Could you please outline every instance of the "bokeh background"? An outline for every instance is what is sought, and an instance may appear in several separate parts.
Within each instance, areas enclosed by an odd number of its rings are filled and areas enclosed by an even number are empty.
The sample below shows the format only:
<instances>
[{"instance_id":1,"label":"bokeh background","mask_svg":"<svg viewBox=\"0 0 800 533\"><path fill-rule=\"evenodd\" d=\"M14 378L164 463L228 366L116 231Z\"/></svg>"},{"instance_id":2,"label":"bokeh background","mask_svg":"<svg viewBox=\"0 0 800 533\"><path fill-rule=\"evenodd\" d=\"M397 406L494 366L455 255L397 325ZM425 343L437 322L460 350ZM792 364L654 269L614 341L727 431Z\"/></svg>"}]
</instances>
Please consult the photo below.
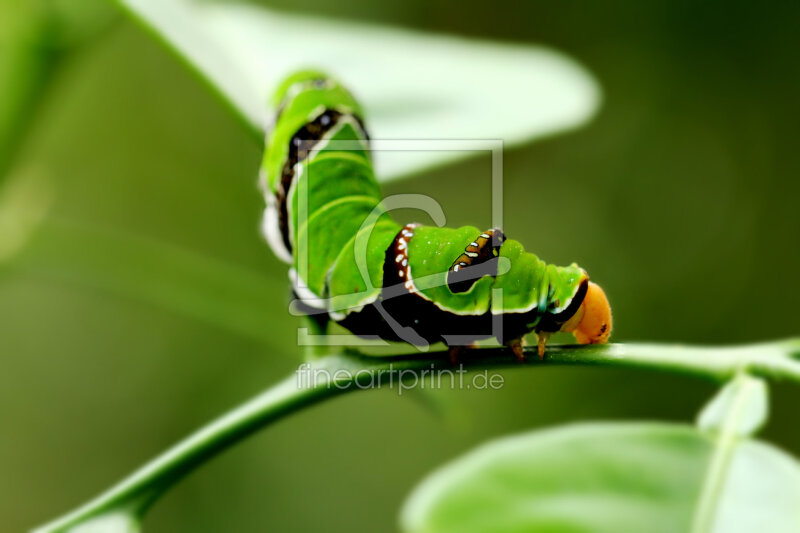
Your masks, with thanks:
<instances>
[{"instance_id":1,"label":"bokeh background","mask_svg":"<svg viewBox=\"0 0 800 533\"><path fill-rule=\"evenodd\" d=\"M300 359L287 306L286 272L256 231L263 205L254 183L261 150L202 84L152 38L102 1L84 2L81 34L46 84L42 103L26 123L10 176L32 172L53 202L44 221L21 251L0 261L0 530L20 531L57 516L88 499L200 425L294 370ZM584 129L505 153L505 231L552 263L580 262L606 288L615 309L615 341L742 343L798 335L800 155L796 130L800 115L799 4L657 0L646 2L451 2L412 0L401 2L281 0L269 4L292 11L554 46L582 62L601 82L606 100L596 119ZM157 504L145 522L146 531L393 531L401 500L420 478L442 462L494 436L577 420L656 419L690 421L715 385L693 379L642 371L589 368L537 368L508 371L502 391L443 391L425 395L373 390L330 401L263 431L200 469ZM386 192L426 192L442 203L452 225L489 221L488 205L473 199L484 190L489 162L480 158L389 185ZM797 386L773 385L773 414L763 437L800 456ZM239 316L226 313L225 301L236 301Z\"/></svg>"}]
</instances>

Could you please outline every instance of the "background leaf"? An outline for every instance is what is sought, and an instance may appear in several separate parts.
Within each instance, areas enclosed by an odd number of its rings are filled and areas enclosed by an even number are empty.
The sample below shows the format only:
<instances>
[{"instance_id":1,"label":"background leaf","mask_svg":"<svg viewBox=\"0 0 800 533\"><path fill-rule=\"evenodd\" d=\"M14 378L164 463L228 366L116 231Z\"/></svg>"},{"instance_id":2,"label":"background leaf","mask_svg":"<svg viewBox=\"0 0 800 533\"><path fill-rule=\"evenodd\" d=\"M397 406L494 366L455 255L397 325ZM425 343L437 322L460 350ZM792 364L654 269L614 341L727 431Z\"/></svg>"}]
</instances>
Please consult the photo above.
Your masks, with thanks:
<instances>
[{"instance_id":1,"label":"background leaf","mask_svg":"<svg viewBox=\"0 0 800 533\"><path fill-rule=\"evenodd\" d=\"M31 116L44 85L53 61L52 32L52 22L49 10L43 2L37 0L27 1L11 0L0 5L0 96L0 178L1 182L13 160L17 148L31 122Z\"/></svg>"},{"instance_id":2,"label":"background leaf","mask_svg":"<svg viewBox=\"0 0 800 533\"><path fill-rule=\"evenodd\" d=\"M694 428L676 424L612 423L573 425L494 441L470 453L433 474L418 487L407 502L402 515L403 530L414 533L475 532L561 532L624 533L689 531L706 469L713 450L712 442ZM746 441L737 446L713 531L721 533L750 532L757 528L772 532L794 532L800 520L800 468L795 460L774 447L757 441Z\"/></svg>"},{"instance_id":3,"label":"background leaf","mask_svg":"<svg viewBox=\"0 0 800 533\"><path fill-rule=\"evenodd\" d=\"M583 124L598 106L598 87L588 73L566 56L544 47L495 43L365 24L282 14L248 4L210 4L184 1L120 0L130 11L142 19L158 35L194 66L260 136L270 119L266 104L270 93L285 75L302 67L319 67L333 74L354 91L365 107L366 121L373 139L502 139L509 146ZM377 175L384 180L475 154L467 151L415 151L376 154Z\"/></svg>"}]
</instances>

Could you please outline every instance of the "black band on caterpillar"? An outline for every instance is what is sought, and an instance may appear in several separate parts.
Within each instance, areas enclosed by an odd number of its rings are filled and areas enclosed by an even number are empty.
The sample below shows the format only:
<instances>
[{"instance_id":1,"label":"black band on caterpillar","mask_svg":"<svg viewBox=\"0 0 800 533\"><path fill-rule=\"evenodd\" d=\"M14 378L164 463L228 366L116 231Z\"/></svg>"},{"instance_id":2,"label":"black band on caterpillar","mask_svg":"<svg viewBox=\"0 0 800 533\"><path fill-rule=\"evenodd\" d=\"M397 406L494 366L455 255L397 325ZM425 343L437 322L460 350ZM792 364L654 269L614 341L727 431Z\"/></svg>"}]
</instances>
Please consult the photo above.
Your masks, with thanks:
<instances>
[{"instance_id":1,"label":"black band on caterpillar","mask_svg":"<svg viewBox=\"0 0 800 533\"><path fill-rule=\"evenodd\" d=\"M279 187L277 189L275 195L278 207L278 220L285 247L291 254L292 248L288 218L287 195L294 179L295 165L307 157L309 150L309 144L317 144L330 129L334 127L342 115L335 110L325 109L317 118L301 127L291 138L288 157L282 169Z\"/></svg>"}]
</instances>

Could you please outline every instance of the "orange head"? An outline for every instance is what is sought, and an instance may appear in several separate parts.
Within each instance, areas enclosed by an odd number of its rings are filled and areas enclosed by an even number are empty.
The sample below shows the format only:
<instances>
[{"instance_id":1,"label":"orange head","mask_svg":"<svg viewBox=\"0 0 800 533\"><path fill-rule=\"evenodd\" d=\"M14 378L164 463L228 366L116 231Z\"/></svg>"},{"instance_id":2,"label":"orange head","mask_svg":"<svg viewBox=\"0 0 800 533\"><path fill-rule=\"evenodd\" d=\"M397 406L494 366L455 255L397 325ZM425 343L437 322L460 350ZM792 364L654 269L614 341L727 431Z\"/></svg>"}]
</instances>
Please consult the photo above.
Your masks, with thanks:
<instances>
[{"instance_id":1,"label":"orange head","mask_svg":"<svg viewBox=\"0 0 800 533\"><path fill-rule=\"evenodd\" d=\"M562 327L560 331L572 332L580 344L592 344L607 343L612 329L612 316L609 302L602 288L593 282L589 282L585 298L578 310Z\"/></svg>"}]
</instances>

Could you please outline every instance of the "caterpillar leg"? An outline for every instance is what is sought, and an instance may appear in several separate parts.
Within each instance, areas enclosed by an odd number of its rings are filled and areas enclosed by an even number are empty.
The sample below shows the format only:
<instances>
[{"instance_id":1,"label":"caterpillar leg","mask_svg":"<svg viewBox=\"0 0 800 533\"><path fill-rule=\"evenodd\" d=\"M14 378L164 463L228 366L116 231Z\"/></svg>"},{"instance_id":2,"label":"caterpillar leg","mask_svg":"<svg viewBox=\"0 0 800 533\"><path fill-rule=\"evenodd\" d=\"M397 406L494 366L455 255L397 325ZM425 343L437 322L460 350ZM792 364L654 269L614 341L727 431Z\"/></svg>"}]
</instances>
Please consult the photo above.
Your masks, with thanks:
<instances>
[{"instance_id":1,"label":"caterpillar leg","mask_svg":"<svg viewBox=\"0 0 800 533\"><path fill-rule=\"evenodd\" d=\"M464 346L449 346L448 348L450 361L453 366L457 366L459 362L461 354L464 350Z\"/></svg>"},{"instance_id":2,"label":"caterpillar leg","mask_svg":"<svg viewBox=\"0 0 800 533\"><path fill-rule=\"evenodd\" d=\"M513 339L506 344L512 351L517 360L521 363L525 361L525 357L523 349L526 343L524 337L518 337L520 338Z\"/></svg>"},{"instance_id":3,"label":"caterpillar leg","mask_svg":"<svg viewBox=\"0 0 800 533\"><path fill-rule=\"evenodd\" d=\"M536 332L537 340L538 354L541 360L543 359L545 354L546 345L548 341L551 334L550 332Z\"/></svg>"},{"instance_id":4,"label":"caterpillar leg","mask_svg":"<svg viewBox=\"0 0 800 533\"><path fill-rule=\"evenodd\" d=\"M465 353L478 347L477 343L473 343L468 345L456 345L448 346L449 357L452 365L457 366L462 361L462 357Z\"/></svg>"}]
</instances>

